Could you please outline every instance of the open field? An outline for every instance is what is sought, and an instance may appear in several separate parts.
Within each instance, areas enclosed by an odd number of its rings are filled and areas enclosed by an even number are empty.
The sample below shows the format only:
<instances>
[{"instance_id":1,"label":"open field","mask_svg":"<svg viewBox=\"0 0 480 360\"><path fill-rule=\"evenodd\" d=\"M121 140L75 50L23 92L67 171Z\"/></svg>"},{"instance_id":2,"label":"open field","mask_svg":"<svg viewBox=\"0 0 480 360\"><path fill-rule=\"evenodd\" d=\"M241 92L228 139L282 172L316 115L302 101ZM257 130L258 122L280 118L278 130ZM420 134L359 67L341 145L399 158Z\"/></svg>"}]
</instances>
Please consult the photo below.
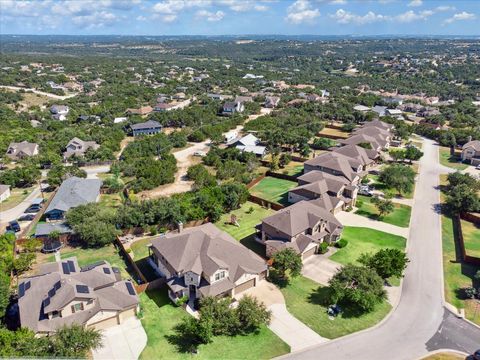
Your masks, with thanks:
<instances>
[{"instance_id":1,"label":"open field","mask_svg":"<svg viewBox=\"0 0 480 360\"><path fill-rule=\"evenodd\" d=\"M345 247L337 250L330 258L332 260L342 264L355 263L362 253L374 253L385 248L394 248L404 250L406 245L406 239L400 236L390 234L380 231L368 228L347 226L343 229L342 238L348 240L348 245Z\"/></svg>"},{"instance_id":2,"label":"open field","mask_svg":"<svg viewBox=\"0 0 480 360\"><path fill-rule=\"evenodd\" d=\"M411 207L403 204L394 203L395 208L393 212L384 216L380 218L376 207L372 202L372 197L360 195L358 197L357 204L358 210L354 213L364 216L377 220L378 220L394 225L402 227L408 227L409 225L411 213ZM361 200L361 206L359 206L358 200Z\"/></svg>"},{"instance_id":3,"label":"open field","mask_svg":"<svg viewBox=\"0 0 480 360\"><path fill-rule=\"evenodd\" d=\"M166 290L160 290L148 291L140 295L143 317L141 321L148 337L147 345L139 359L193 359L218 359L270 359L288 353L290 350L288 346L270 330L264 326L259 329L258 333L232 337L222 336L214 337L213 342L208 344L199 346L197 355L193 355L188 352L181 352L181 346L175 336L174 327L180 323L183 318L189 316L182 308L174 306L168 298Z\"/></svg>"},{"instance_id":4,"label":"open field","mask_svg":"<svg viewBox=\"0 0 480 360\"><path fill-rule=\"evenodd\" d=\"M266 177L260 181L260 182L250 189L250 193L253 195L264 199L270 201L285 205L288 205L288 191L292 189L297 186L297 183L291 181L270 177Z\"/></svg>"},{"instance_id":5,"label":"open field","mask_svg":"<svg viewBox=\"0 0 480 360\"><path fill-rule=\"evenodd\" d=\"M348 308L343 307L343 312L332 321L327 314L328 305L331 305L329 298L329 288L321 286L317 283L300 275L299 277L291 279L290 283L281 289L285 298L287 309L291 314L322 336L331 339L346 335L373 326L384 318L392 308L386 301L376 307L376 309L371 313L360 315Z\"/></svg>"},{"instance_id":6,"label":"open field","mask_svg":"<svg viewBox=\"0 0 480 360\"><path fill-rule=\"evenodd\" d=\"M442 165L459 170L463 170L467 168L469 166L468 165L460 162L460 157L456 153L454 157L450 155L450 149L447 147L440 147L439 150L439 160Z\"/></svg>"}]
</instances>

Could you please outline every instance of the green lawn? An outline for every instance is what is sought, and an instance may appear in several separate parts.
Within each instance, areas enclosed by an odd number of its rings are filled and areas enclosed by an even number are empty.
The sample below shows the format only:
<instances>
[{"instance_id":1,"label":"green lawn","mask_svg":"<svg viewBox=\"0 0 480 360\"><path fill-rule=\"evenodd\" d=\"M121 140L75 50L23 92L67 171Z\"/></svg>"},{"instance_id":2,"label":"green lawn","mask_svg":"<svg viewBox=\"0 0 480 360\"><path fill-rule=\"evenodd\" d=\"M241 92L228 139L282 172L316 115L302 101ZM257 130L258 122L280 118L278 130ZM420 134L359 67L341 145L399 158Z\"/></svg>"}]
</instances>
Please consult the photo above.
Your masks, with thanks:
<instances>
[{"instance_id":1,"label":"green lawn","mask_svg":"<svg viewBox=\"0 0 480 360\"><path fill-rule=\"evenodd\" d=\"M302 174L303 172L304 166L302 162L291 161L288 165L283 168L279 169L278 172L283 173L281 174L286 173L287 175L294 176L298 176Z\"/></svg>"},{"instance_id":2,"label":"green lawn","mask_svg":"<svg viewBox=\"0 0 480 360\"><path fill-rule=\"evenodd\" d=\"M358 197L357 204L358 210L354 213L364 216L377 220L378 220L394 225L402 227L408 227L409 225L411 213L411 207L406 205L394 203L395 209L393 212L379 219L379 217L377 209L371 201L372 197L360 195ZM358 201L359 199L363 203L360 207Z\"/></svg>"},{"instance_id":3,"label":"green lawn","mask_svg":"<svg viewBox=\"0 0 480 360\"><path fill-rule=\"evenodd\" d=\"M342 264L355 263L362 253L374 253L385 248L390 248L405 249L406 243L406 239L400 236L395 235L368 228L358 227L350 227L348 226L343 229L342 238L348 240L348 245L344 248L339 249L329 258L332 260Z\"/></svg>"},{"instance_id":4,"label":"green lawn","mask_svg":"<svg viewBox=\"0 0 480 360\"><path fill-rule=\"evenodd\" d=\"M328 288L320 286L315 282L302 276L300 276L291 280L289 284L281 289L286 301L286 305L289 312L298 319L322 336L331 339L339 337L371 327L383 319L390 312L391 307L386 301L376 307L373 312L359 316L347 308L343 308L343 313L338 316L334 320L330 320L327 314L327 309L329 305L328 298Z\"/></svg>"},{"instance_id":5,"label":"green lawn","mask_svg":"<svg viewBox=\"0 0 480 360\"><path fill-rule=\"evenodd\" d=\"M2 202L0 202L0 211L3 211L11 209L18 205L26 199L34 189L36 187L30 187L28 188L23 189L17 188L11 188L11 195L7 199Z\"/></svg>"},{"instance_id":6,"label":"green lawn","mask_svg":"<svg viewBox=\"0 0 480 360\"><path fill-rule=\"evenodd\" d=\"M459 170L463 170L467 168L469 166L468 165L460 162L461 158L457 155L453 156L450 155L450 149L447 147L440 147L439 150L439 160L442 165Z\"/></svg>"},{"instance_id":7,"label":"green lawn","mask_svg":"<svg viewBox=\"0 0 480 360\"><path fill-rule=\"evenodd\" d=\"M143 317L141 321L148 337L147 345L139 358L144 359L258 359L270 359L290 352L289 346L285 343L266 327L262 327L258 333L244 336L229 337L223 336L214 338L212 343L200 346L198 354L194 356L187 353L180 352L176 344L173 328L188 314L181 308L174 306L168 298L165 290L146 291L140 295Z\"/></svg>"},{"instance_id":8,"label":"green lawn","mask_svg":"<svg viewBox=\"0 0 480 360\"><path fill-rule=\"evenodd\" d=\"M100 204L101 204L107 207L116 208L120 207L122 204L122 195L119 193L114 193L112 194L102 194L100 197Z\"/></svg>"},{"instance_id":9,"label":"green lawn","mask_svg":"<svg viewBox=\"0 0 480 360\"><path fill-rule=\"evenodd\" d=\"M291 181L285 180L272 177L266 177L260 181L260 182L250 189L250 193L255 196L259 197L263 199L285 205L288 205L288 191L296 187L298 183Z\"/></svg>"},{"instance_id":10,"label":"green lawn","mask_svg":"<svg viewBox=\"0 0 480 360\"><path fill-rule=\"evenodd\" d=\"M480 258L480 228L472 222L461 220L463 237L464 237L464 242L467 255L478 257Z\"/></svg>"},{"instance_id":11,"label":"green lawn","mask_svg":"<svg viewBox=\"0 0 480 360\"><path fill-rule=\"evenodd\" d=\"M84 248L69 248L61 249L60 252L61 258L64 259L69 257L76 256L80 267L104 260L108 261L111 265L120 269L123 278L129 278L133 277L129 274L129 270L125 262L113 244L111 244L101 248L94 248L90 249ZM56 257L52 254L48 259L48 262L54 262Z\"/></svg>"}]
</instances>

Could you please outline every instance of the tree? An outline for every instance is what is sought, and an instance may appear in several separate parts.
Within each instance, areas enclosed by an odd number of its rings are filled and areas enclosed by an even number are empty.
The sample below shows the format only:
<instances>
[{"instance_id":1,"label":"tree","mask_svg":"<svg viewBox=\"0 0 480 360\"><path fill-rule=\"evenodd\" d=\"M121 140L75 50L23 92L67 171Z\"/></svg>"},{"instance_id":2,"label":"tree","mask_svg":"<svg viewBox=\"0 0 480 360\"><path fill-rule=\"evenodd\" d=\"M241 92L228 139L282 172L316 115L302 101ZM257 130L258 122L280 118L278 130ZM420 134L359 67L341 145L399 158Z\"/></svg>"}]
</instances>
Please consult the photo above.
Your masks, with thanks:
<instances>
[{"instance_id":1,"label":"tree","mask_svg":"<svg viewBox=\"0 0 480 360\"><path fill-rule=\"evenodd\" d=\"M479 197L476 192L472 191L472 188L465 184L461 184L456 186L448 192L446 199L446 204L448 209L455 214L458 214L462 212L468 212L472 211L474 212L480 209L480 201Z\"/></svg>"},{"instance_id":2,"label":"tree","mask_svg":"<svg viewBox=\"0 0 480 360\"><path fill-rule=\"evenodd\" d=\"M372 197L372 202L376 207L380 217L381 218L390 213L394 211L395 207L392 201L391 200L386 198L384 199L377 196Z\"/></svg>"},{"instance_id":3,"label":"tree","mask_svg":"<svg viewBox=\"0 0 480 360\"><path fill-rule=\"evenodd\" d=\"M200 318L212 319L212 332L214 336L225 335L234 335L239 327L238 319L234 310L230 306L231 302L229 298L219 298L211 296L208 296L201 299L200 304Z\"/></svg>"},{"instance_id":4,"label":"tree","mask_svg":"<svg viewBox=\"0 0 480 360\"><path fill-rule=\"evenodd\" d=\"M362 254L358 261L364 265L370 268L375 270L379 276L385 279L389 278L393 276L399 277L403 276L403 272L405 269L409 261L405 253L398 249L393 249L389 248L380 250L373 255L369 254Z\"/></svg>"},{"instance_id":5,"label":"tree","mask_svg":"<svg viewBox=\"0 0 480 360\"><path fill-rule=\"evenodd\" d=\"M244 334L252 332L258 329L262 325L267 325L270 321L271 316L271 312L267 310L265 305L263 302L259 302L256 298L246 295L241 298L235 311L238 319L239 324L240 332Z\"/></svg>"},{"instance_id":6,"label":"tree","mask_svg":"<svg viewBox=\"0 0 480 360\"><path fill-rule=\"evenodd\" d=\"M279 160L279 165L282 169L283 168L291 162L291 155L287 153L282 153Z\"/></svg>"},{"instance_id":7,"label":"tree","mask_svg":"<svg viewBox=\"0 0 480 360\"><path fill-rule=\"evenodd\" d=\"M467 173L462 173L458 171L457 171L453 173L449 173L447 177L448 185L448 190L449 192L453 192L454 188L459 185L465 185L472 189L472 191L479 191L480 189L480 181L471 175Z\"/></svg>"},{"instance_id":8,"label":"tree","mask_svg":"<svg viewBox=\"0 0 480 360\"><path fill-rule=\"evenodd\" d=\"M74 165L68 167L61 164L54 164L48 172L47 177L47 181L49 185L54 187L58 186L66 179L72 176L78 176L76 177L86 178L87 175L85 171L81 169Z\"/></svg>"},{"instance_id":9,"label":"tree","mask_svg":"<svg viewBox=\"0 0 480 360\"><path fill-rule=\"evenodd\" d=\"M96 349L102 345L101 339L102 335L97 330L90 328L85 328L80 325L72 325L69 327L65 327L58 329L53 338L53 355L57 357L82 358L87 356L88 351Z\"/></svg>"},{"instance_id":10,"label":"tree","mask_svg":"<svg viewBox=\"0 0 480 360\"><path fill-rule=\"evenodd\" d=\"M376 305L382 302L387 298L386 293L383 287L383 281L379 275L372 269L366 267L349 264L340 269L332 278L329 282L329 288L331 292L331 300L335 303L340 303L357 309L361 312L370 312L374 309Z\"/></svg>"},{"instance_id":11,"label":"tree","mask_svg":"<svg viewBox=\"0 0 480 360\"><path fill-rule=\"evenodd\" d=\"M416 161L420 159L423 155L423 153L421 150L414 146L410 146L406 149L405 154L405 158L411 161L409 162L412 163L412 161Z\"/></svg>"},{"instance_id":12,"label":"tree","mask_svg":"<svg viewBox=\"0 0 480 360\"><path fill-rule=\"evenodd\" d=\"M271 157L270 168L271 171L277 171L279 168L279 155L275 153L272 153Z\"/></svg>"},{"instance_id":13,"label":"tree","mask_svg":"<svg viewBox=\"0 0 480 360\"><path fill-rule=\"evenodd\" d=\"M297 254L292 248L286 248L275 253L273 257L273 266L277 273L280 278L285 279L289 278L287 276L295 277L299 276L303 267L301 255Z\"/></svg>"},{"instance_id":14,"label":"tree","mask_svg":"<svg viewBox=\"0 0 480 360\"><path fill-rule=\"evenodd\" d=\"M410 166L398 164L394 164L385 167L380 173L379 180L383 183L390 187L394 188L399 194L406 193L412 191L415 180L415 172Z\"/></svg>"},{"instance_id":15,"label":"tree","mask_svg":"<svg viewBox=\"0 0 480 360\"><path fill-rule=\"evenodd\" d=\"M405 160L406 154L405 150L401 149L393 149L389 150L389 155L397 162Z\"/></svg>"}]
</instances>

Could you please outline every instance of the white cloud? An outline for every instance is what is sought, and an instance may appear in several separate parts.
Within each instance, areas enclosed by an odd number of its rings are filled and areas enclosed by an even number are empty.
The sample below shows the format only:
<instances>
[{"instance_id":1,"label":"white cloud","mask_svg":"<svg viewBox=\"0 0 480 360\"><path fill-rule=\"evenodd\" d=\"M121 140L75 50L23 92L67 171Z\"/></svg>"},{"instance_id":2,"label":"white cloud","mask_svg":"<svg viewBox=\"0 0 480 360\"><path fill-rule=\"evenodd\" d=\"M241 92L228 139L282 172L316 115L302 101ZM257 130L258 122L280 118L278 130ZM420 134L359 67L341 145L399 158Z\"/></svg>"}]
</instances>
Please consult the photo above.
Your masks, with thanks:
<instances>
[{"instance_id":1,"label":"white cloud","mask_svg":"<svg viewBox=\"0 0 480 360\"><path fill-rule=\"evenodd\" d=\"M287 15L285 19L288 22L295 24L300 24L306 22L313 22L319 15L320 17L320 12L317 8L313 8L308 0L297 0L291 5L287 9Z\"/></svg>"},{"instance_id":2,"label":"white cloud","mask_svg":"<svg viewBox=\"0 0 480 360\"><path fill-rule=\"evenodd\" d=\"M27 1L5 0L0 0L1 4L1 9L0 14L3 18L4 16L19 17L35 17L40 16L40 13L51 4L49 0L47 1Z\"/></svg>"},{"instance_id":3,"label":"white cloud","mask_svg":"<svg viewBox=\"0 0 480 360\"><path fill-rule=\"evenodd\" d=\"M339 5L343 5L347 3L347 1L345 0L331 0L330 3L330 4Z\"/></svg>"},{"instance_id":4,"label":"white cloud","mask_svg":"<svg viewBox=\"0 0 480 360\"><path fill-rule=\"evenodd\" d=\"M370 11L364 15L360 15L352 13L342 9L338 9L335 14L328 15L337 22L343 24L355 23L356 24L364 24L371 23L379 21L383 21L387 19L387 17L383 15L379 14L375 14L374 12Z\"/></svg>"},{"instance_id":5,"label":"white cloud","mask_svg":"<svg viewBox=\"0 0 480 360\"><path fill-rule=\"evenodd\" d=\"M421 0L413 0L407 5L410 7L417 7L422 5L423 3L423 1Z\"/></svg>"},{"instance_id":6,"label":"white cloud","mask_svg":"<svg viewBox=\"0 0 480 360\"><path fill-rule=\"evenodd\" d=\"M171 22L175 21L178 17L178 13L187 9L198 7L210 6L211 2L207 0L167 0L156 3L152 8L154 14L153 17L157 19L160 19L165 22Z\"/></svg>"},{"instance_id":7,"label":"white cloud","mask_svg":"<svg viewBox=\"0 0 480 360\"><path fill-rule=\"evenodd\" d=\"M475 14L462 11L464 12L454 14L453 16L449 18L444 21L444 24L450 24L457 21L474 20L477 18Z\"/></svg>"},{"instance_id":8,"label":"white cloud","mask_svg":"<svg viewBox=\"0 0 480 360\"><path fill-rule=\"evenodd\" d=\"M417 13L411 10L393 17L392 20L402 23L409 23L415 21L425 20L430 16L434 13L433 12L425 11L426 12Z\"/></svg>"},{"instance_id":9,"label":"white cloud","mask_svg":"<svg viewBox=\"0 0 480 360\"><path fill-rule=\"evenodd\" d=\"M136 20L139 21L146 21L148 20L147 17L140 15L136 17Z\"/></svg>"},{"instance_id":10,"label":"white cloud","mask_svg":"<svg viewBox=\"0 0 480 360\"><path fill-rule=\"evenodd\" d=\"M222 11L211 12L206 10L201 10L196 13L196 17L201 18L203 18L210 22L214 22L219 21L223 19L225 15L226 14Z\"/></svg>"},{"instance_id":11,"label":"white cloud","mask_svg":"<svg viewBox=\"0 0 480 360\"><path fill-rule=\"evenodd\" d=\"M265 5L260 4L256 1L252 0L214 0L214 3L220 5L226 6L230 9L236 12L244 12L253 10L258 11L265 11L269 8Z\"/></svg>"},{"instance_id":12,"label":"white cloud","mask_svg":"<svg viewBox=\"0 0 480 360\"><path fill-rule=\"evenodd\" d=\"M439 12L441 12L452 11L456 9L454 6L439 6L435 8L434 11Z\"/></svg>"},{"instance_id":13,"label":"white cloud","mask_svg":"<svg viewBox=\"0 0 480 360\"><path fill-rule=\"evenodd\" d=\"M94 28L98 28L112 25L120 20L118 16L110 12L104 11L96 11L92 13L87 15L78 15L72 17L72 22L77 26L89 29Z\"/></svg>"}]
</instances>

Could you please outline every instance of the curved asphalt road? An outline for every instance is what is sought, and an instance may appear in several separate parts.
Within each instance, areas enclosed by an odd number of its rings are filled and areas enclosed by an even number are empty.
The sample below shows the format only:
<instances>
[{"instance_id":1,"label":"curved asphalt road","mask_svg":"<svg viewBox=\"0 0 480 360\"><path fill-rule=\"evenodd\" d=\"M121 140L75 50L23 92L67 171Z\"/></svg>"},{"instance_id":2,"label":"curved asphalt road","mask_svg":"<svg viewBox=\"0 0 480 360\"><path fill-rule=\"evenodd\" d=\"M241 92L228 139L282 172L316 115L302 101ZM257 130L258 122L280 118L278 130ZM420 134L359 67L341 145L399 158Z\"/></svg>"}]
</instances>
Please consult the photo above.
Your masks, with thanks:
<instances>
[{"instance_id":1,"label":"curved asphalt road","mask_svg":"<svg viewBox=\"0 0 480 360\"><path fill-rule=\"evenodd\" d=\"M439 175L442 171L438 161L438 148L432 140L424 140L424 155L420 163L420 171L415 193L409 240L407 251L410 263L406 271L399 305L384 322L374 328L319 345L303 351L290 354L284 358L301 359L372 359L408 360L420 357L435 349L449 348L469 353L480 347L480 329L454 316L444 307L441 229L441 221L438 207L440 202L439 193Z\"/></svg>"}]
</instances>

